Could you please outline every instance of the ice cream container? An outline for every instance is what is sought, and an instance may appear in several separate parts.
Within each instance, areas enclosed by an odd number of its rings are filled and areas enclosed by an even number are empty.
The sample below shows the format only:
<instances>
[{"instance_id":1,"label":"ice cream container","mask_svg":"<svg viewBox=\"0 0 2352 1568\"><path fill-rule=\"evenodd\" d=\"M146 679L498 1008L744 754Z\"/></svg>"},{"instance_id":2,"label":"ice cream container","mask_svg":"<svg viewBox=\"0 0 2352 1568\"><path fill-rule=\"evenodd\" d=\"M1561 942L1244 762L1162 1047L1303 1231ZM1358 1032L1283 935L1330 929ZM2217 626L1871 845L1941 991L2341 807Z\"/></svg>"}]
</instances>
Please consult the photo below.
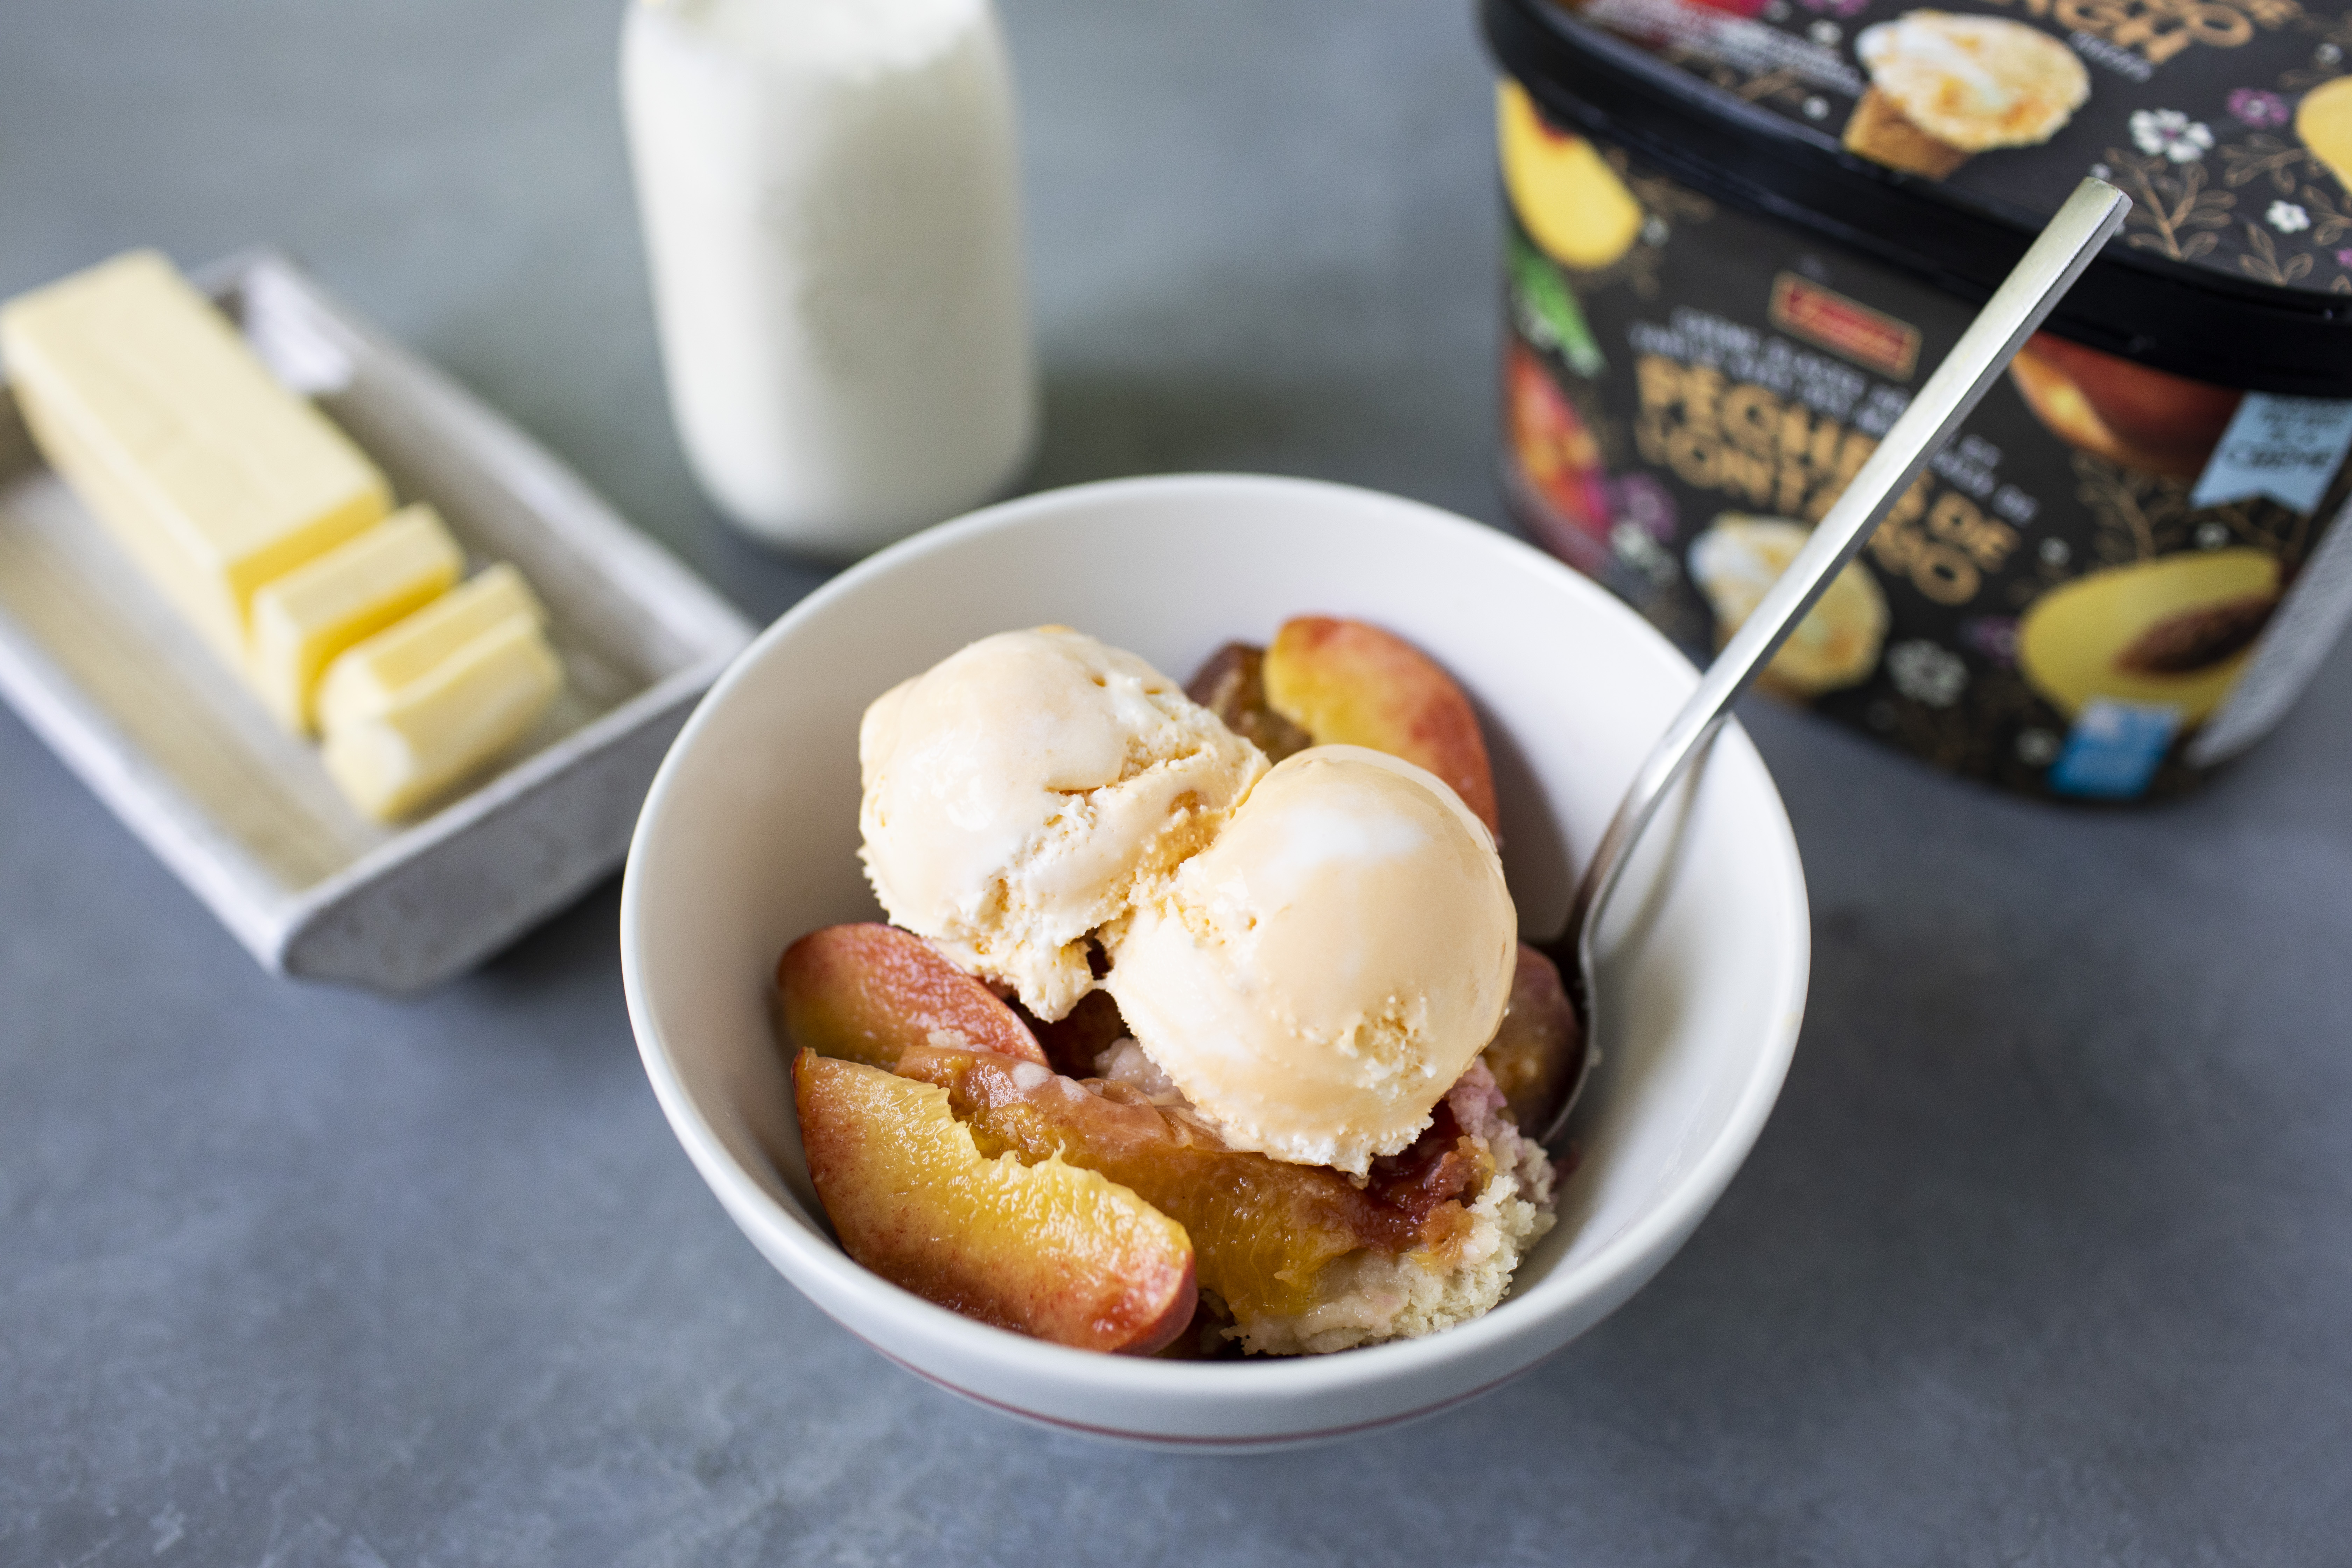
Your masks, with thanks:
<instances>
[{"instance_id":1,"label":"ice cream container","mask_svg":"<svg viewBox=\"0 0 2352 1568\"><path fill-rule=\"evenodd\" d=\"M1499 61L1499 148L1507 205L1502 473L1510 508L1533 538L1611 588L1700 658L1736 629L2043 222L2085 173L2114 181L2136 201L2126 225L1770 667L1766 688L1959 773L2042 796L2125 803L2182 792L2252 745L2282 720L2352 614L2352 528L2344 527L2352 447L2352 16L2309 11L2294 0L2004 0L1933 9L1890 0L1483 0L1486 34Z\"/></svg>"}]
</instances>

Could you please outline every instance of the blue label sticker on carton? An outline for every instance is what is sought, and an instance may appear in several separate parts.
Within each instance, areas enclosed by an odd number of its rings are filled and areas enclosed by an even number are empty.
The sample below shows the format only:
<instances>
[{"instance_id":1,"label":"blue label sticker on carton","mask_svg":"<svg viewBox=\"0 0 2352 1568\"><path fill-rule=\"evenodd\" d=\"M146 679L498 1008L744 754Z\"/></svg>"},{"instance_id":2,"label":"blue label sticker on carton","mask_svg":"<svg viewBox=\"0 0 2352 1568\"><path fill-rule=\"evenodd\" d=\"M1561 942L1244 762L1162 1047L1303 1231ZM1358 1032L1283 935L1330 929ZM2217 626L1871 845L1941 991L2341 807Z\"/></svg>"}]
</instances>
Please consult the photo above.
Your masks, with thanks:
<instances>
[{"instance_id":1,"label":"blue label sticker on carton","mask_svg":"<svg viewBox=\"0 0 2352 1568\"><path fill-rule=\"evenodd\" d=\"M2249 393L2244 395L2218 447L2200 477L2189 500L2192 510L2219 506L2259 496L2267 496L2305 516L2316 510L2327 484L2352 447L2352 401Z\"/></svg>"},{"instance_id":2,"label":"blue label sticker on carton","mask_svg":"<svg viewBox=\"0 0 2352 1568\"><path fill-rule=\"evenodd\" d=\"M2168 704L2129 703L2095 698L2080 712L2046 781L2054 792L2086 798L2125 800L2136 798L2147 790L2180 726L2180 710Z\"/></svg>"}]
</instances>

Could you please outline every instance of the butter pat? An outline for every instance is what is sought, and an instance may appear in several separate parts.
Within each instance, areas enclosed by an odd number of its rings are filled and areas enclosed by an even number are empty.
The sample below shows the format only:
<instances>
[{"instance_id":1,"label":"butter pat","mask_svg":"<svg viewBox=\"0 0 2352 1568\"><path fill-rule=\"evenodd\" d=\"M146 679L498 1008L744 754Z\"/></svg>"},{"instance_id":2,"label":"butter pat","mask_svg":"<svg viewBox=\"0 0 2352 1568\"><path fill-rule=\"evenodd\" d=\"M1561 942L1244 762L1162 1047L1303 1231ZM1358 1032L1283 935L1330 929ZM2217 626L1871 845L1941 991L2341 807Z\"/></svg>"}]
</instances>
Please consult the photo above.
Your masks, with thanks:
<instances>
[{"instance_id":1,"label":"butter pat","mask_svg":"<svg viewBox=\"0 0 2352 1568\"><path fill-rule=\"evenodd\" d=\"M378 522L391 506L387 481L358 447L310 404L276 383L230 323L156 252L131 252L0 305L0 349L32 433L47 458L161 588L231 663L243 663L248 607L256 589Z\"/></svg>"},{"instance_id":2,"label":"butter pat","mask_svg":"<svg viewBox=\"0 0 2352 1568\"><path fill-rule=\"evenodd\" d=\"M442 595L462 573L463 553L433 508L421 503L405 508L388 520L260 587L252 598L247 663L254 685L279 721L300 734L314 728L312 696L320 673L337 655Z\"/></svg>"},{"instance_id":3,"label":"butter pat","mask_svg":"<svg viewBox=\"0 0 2352 1568\"><path fill-rule=\"evenodd\" d=\"M394 705L400 694L479 635L516 616L543 626L545 614L520 572L503 562L489 568L404 619L351 648L330 665L317 689L314 706L319 726L329 732L382 714Z\"/></svg>"},{"instance_id":4,"label":"butter pat","mask_svg":"<svg viewBox=\"0 0 2352 1568\"><path fill-rule=\"evenodd\" d=\"M533 616L524 614L509 616L471 637L417 678L399 688L379 711L329 725L322 752L327 770L356 806L383 820L407 816L520 739L562 688L563 672Z\"/></svg>"}]
</instances>

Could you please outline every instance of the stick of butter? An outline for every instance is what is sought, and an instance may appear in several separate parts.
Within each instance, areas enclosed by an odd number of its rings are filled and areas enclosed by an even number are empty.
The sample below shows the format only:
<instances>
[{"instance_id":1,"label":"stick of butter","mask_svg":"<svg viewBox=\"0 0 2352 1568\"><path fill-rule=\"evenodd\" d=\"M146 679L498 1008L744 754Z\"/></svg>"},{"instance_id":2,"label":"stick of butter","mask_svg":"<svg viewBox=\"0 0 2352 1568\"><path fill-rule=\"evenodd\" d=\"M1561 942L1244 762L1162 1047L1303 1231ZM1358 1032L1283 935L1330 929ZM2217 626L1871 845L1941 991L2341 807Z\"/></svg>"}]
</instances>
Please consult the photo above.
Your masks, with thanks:
<instances>
[{"instance_id":1,"label":"stick of butter","mask_svg":"<svg viewBox=\"0 0 2352 1568\"><path fill-rule=\"evenodd\" d=\"M501 562L335 658L317 688L314 704L318 726L330 732L380 715L394 705L399 694L478 636L517 616L543 626L546 615L518 569Z\"/></svg>"},{"instance_id":2,"label":"stick of butter","mask_svg":"<svg viewBox=\"0 0 2352 1568\"><path fill-rule=\"evenodd\" d=\"M391 507L388 483L368 458L317 409L277 383L229 322L156 252L137 250L0 305L0 347L32 434L45 455L168 596L234 665L243 666L248 605L256 588L379 521Z\"/></svg>"},{"instance_id":3,"label":"stick of butter","mask_svg":"<svg viewBox=\"0 0 2352 1568\"><path fill-rule=\"evenodd\" d=\"M511 745L529 729L562 687L562 668L532 615L509 616L467 639L416 679L398 688L379 710L347 719L339 714L327 730L322 756L331 775L357 806L383 820L406 816Z\"/></svg>"},{"instance_id":4,"label":"stick of butter","mask_svg":"<svg viewBox=\"0 0 2352 1568\"><path fill-rule=\"evenodd\" d=\"M313 696L320 673L337 655L436 599L459 577L463 568L463 553L431 505L419 502L257 589L252 599L247 665L254 684L280 721L299 733L310 733L314 728Z\"/></svg>"}]
</instances>

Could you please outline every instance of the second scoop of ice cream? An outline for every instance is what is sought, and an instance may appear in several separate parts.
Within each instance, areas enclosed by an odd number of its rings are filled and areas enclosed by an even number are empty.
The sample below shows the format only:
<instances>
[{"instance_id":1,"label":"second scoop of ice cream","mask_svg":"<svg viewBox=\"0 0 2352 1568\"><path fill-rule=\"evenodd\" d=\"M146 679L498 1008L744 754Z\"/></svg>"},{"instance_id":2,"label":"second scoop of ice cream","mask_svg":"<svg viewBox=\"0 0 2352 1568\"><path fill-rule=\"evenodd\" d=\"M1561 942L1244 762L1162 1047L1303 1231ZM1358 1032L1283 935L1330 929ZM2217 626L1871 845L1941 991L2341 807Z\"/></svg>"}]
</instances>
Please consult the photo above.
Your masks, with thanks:
<instances>
[{"instance_id":1,"label":"second scoop of ice cream","mask_svg":"<svg viewBox=\"0 0 2352 1568\"><path fill-rule=\"evenodd\" d=\"M1181 865L1164 897L1139 908L1118 943L1107 984L1144 1050L1236 1146L1361 1173L1374 1156L1400 1152L1426 1126L1431 1110L1495 1035L1508 995L1516 957L1516 914L1490 834L1449 789L1418 766L1362 748L1324 745L1294 755L1263 777L1206 848Z\"/></svg>"}]
</instances>

